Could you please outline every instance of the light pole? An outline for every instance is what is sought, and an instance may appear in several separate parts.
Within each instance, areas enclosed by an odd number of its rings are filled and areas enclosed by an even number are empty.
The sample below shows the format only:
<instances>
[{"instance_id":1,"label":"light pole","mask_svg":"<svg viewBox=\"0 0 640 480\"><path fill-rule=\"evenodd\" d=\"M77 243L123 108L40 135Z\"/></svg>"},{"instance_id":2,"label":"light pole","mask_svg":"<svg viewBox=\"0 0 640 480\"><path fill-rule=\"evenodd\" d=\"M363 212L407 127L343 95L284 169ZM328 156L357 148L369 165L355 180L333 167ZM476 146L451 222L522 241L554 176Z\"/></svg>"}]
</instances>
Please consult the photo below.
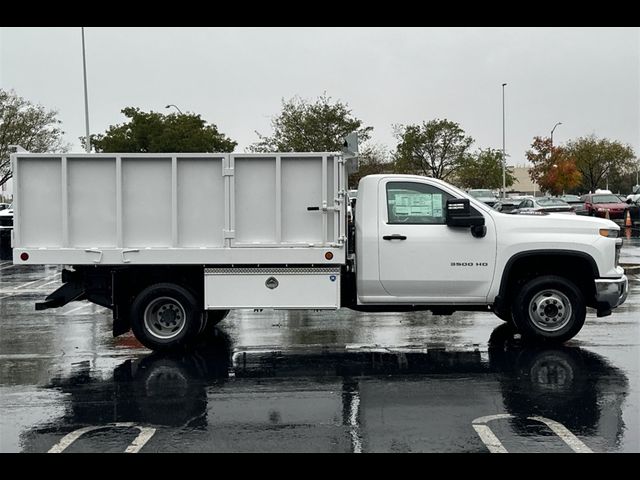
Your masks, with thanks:
<instances>
[{"instance_id":1,"label":"light pole","mask_svg":"<svg viewBox=\"0 0 640 480\"><path fill-rule=\"evenodd\" d=\"M555 124L551 131L551 134L550 138L551 142L551 147L553 147L553 133L557 126L562 125L562 122L559 122Z\"/></svg>"},{"instance_id":2,"label":"light pole","mask_svg":"<svg viewBox=\"0 0 640 480\"><path fill-rule=\"evenodd\" d=\"M502 158L502 174L503 178L502 187L502 199L506 198L506 165L505 142L505 91L504 87L508 84L506 83L502 83L502 115L503 123L502 127L503 133Z\"/></svg>"},{"instance_id":3,"label":"light pole","mask_svg":"<svg viewBox=\"0 0 640 480\"><path fill-rule=\"evenodd\" d=\"M85 113L86 135L86 139L85 144L87 153L91 152L90 132L89 125L88 95L86 65L85 44L84 27L81 27L82 39L82 51L83 65L84 87Z\"/></svg>"},{"instance_id":4,"label":"light pole","mask_svg":"<svg viewBox=\"0 0 640 480\"><path fill-rule=\"evenodd\" d=\"M172 107L176 108L176 109L180 114L184 114L183 113L177 106L173 104L168 104L170 105L166 105L165 108L169 108Z\"/></svg>"}]
</instances>

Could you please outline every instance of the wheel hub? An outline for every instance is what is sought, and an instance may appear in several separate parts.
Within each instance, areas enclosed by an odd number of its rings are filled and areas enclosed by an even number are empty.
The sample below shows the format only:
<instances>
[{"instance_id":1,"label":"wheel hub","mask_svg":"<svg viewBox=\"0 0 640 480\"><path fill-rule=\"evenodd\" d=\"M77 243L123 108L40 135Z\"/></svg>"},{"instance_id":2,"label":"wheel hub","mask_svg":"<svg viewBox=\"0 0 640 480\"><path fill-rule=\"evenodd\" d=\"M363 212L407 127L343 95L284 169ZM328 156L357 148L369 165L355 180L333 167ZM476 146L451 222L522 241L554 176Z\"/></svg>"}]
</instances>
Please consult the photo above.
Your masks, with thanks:
<instances>
[{"instance_id":1,"label":"wheel hub","mask_svg":"<svg viewBox=\"0 0 640 480\"><path fill-rule=\"evenodd\" d=\"M185 327L186 316L184 308L176 299L169 297L161 297L151 301L145 310L144 315L144 323L145 327L150 334L155 337L164 340L172 339L178 335Z\"/></svg>"},{"instance_id":2,"label":"wheel hub","mask_svg":"<svg viewBox=\"0 0 640 480\"><path fill-rule=\"evenodd\" d=\"M555 289L549 289L541 292L534 296L531 301L529 307L530 317L535 326L540 329L549 332L560 330L568 323L571 317L572 311L571 303L565 294Z\"/></svg>"}]
</instances>

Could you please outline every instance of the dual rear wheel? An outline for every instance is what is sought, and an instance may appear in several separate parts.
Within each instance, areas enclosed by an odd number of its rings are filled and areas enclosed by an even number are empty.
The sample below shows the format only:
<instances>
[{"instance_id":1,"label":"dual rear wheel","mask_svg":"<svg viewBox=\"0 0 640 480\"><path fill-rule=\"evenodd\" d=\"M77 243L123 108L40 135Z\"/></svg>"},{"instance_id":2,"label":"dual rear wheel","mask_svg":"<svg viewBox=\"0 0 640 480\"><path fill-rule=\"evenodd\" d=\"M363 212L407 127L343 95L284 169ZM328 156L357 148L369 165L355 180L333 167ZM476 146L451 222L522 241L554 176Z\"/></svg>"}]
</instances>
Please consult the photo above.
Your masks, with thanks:
<instances>
[{"instance_id":1,"label":"dual rear wheel","mask_svg":"<svg viewBox=\"0 0 640 480\"><path fill-rule=\"evenodd\" d=\"M134 334L141 343L152 350L167 350L183 347L191 344L197 340L210 334L214 326L226 317L229 310L203 311L202 304L190 290L179 285L170 283L157 283L146 288L138 294L131 305L130 316L131 326Z\"/></svg>"}]
</instances>

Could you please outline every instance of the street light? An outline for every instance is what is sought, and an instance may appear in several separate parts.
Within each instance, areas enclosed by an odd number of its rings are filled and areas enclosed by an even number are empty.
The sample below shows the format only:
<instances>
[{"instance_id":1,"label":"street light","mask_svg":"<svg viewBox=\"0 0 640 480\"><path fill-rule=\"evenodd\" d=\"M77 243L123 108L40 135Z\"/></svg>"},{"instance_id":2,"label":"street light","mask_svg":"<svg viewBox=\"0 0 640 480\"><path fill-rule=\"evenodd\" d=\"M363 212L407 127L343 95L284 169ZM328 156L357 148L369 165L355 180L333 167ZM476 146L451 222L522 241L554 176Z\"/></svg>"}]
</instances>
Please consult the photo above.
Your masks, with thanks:
<instances>
[{"instance_id":1,"label":"street light","mask_svg":"<svg viewBox=\"0 0 640 480\"><path fill-rule=\"evenodd\" d=\"M83 66L84 88L85 112L86 139L85 143L86 151L88 153L92 152L91 151L90 133L89 124L88 96L87 82L85 48L85 44L84 27L81 27L82 41L82 52Z\"/></svg>"},{"instance_id":2,"label":"street light","mask_svg":"<svg viewBox=\"0 0 640 480\"><path fill-rule=\"evenodd\" d=\"M502 172L503 176L502 195L503 198L506 198L506 165L505 142L505 93L504 88L508 83L502 83L502 97L503 135L502 158Z\"/></svg>"},{"instance_id":3,"label":"street light","mask_svg":"<svg viewBox=\"0 0 640 480\"><path fill-rule=\"evenodd\" d=\"M562 125L562 122L557 122L559 123L556 123L551 131L551 135L550 137L551 143L551 147L553 147L553 133L557 126Z\"/></svg>"},{"instance_id":4,"label":"street light","mask_svg":"<svg viewBox=\"0 0 640 480\"><path fill-rule=\"evenodd\" d=\"M184 114L183 113L177 106L173 104L168 104L170 105L166 105L165 108L169 108L172 107L176 108L176 109L180 114Z\"/></svg>"}]
</instances>

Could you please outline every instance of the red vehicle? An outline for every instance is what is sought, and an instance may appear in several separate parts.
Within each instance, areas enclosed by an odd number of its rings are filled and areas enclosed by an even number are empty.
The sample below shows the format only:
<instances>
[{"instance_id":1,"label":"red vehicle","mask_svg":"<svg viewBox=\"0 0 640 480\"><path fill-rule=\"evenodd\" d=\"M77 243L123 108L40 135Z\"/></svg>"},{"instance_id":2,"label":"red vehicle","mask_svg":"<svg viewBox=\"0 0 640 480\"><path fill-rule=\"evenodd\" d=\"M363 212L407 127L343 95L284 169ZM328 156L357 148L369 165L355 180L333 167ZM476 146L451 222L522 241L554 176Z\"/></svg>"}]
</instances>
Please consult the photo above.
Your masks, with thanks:
<instances>
[{"instance_id":1,"label":"red vehicle","mask_svg":"<svg viewBox=\"0 0 640 480\"><path fill-rule=\"evenodd\" d=\"M585 203L585 207L588 215L605 218L608 212L610 219L624 219L626 210L629 206L620 200L620 198L613 194L587 194L582 197L582 199Z\"/></svg>"}]
</instances>

